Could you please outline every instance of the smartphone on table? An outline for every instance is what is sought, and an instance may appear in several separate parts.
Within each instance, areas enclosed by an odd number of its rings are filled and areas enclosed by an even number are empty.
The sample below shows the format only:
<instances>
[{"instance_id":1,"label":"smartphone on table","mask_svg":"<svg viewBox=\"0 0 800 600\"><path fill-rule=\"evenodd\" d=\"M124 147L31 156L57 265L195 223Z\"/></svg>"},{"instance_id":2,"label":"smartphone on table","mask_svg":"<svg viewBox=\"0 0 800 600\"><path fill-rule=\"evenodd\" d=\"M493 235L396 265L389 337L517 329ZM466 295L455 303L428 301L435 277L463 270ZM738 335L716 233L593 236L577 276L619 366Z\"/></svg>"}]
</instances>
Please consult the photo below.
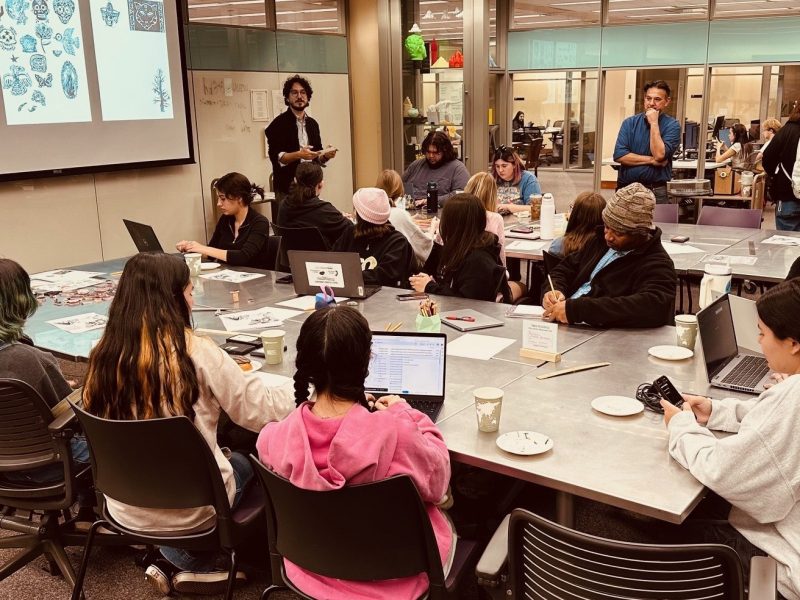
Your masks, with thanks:
<instances>
[{"instance_id":1,"label":"smartphone on table","mask_svg":"<svg viewBox=\"0 0 800 600\"><path fill-rule=\"evenodd\" d=\"M653 385L661 396L676 407L681 408L684 402L682 395L680 393L666 376L661 376L654 381Z\"/></svg>"}]
</instances>

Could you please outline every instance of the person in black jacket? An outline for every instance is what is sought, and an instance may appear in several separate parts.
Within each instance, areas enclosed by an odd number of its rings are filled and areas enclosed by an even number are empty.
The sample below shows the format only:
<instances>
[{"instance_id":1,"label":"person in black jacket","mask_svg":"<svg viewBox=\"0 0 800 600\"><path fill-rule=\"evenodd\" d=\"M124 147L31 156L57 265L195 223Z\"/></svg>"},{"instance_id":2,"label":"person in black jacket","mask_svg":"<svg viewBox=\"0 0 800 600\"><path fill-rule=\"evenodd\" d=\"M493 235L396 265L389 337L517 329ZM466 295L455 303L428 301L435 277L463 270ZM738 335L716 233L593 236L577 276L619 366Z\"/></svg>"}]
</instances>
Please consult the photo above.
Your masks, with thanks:
<instances>
[{"instance_id":1,"label":"person in black jacket","mask_svg":"<svg viewBox=\"0 0 800 600\"><path fill-rule=\"evenodd\" d=\"M763 154L762 165L769 177L771 199L777 203L775 220L777 229L785 231L800 231L800 198L796 197L793 191L791 180L800 142L800 99L795 104L792 112L787 122L772 139Z\"/></svg>"},{"instance_id":2,"label":"person in black jacket","mask_svg":"<svg viewBox=\"0 0 800 600\"><path fill-rule=\"evenodd\" d=\"M599 327L655 327L671 324L673 320L677 278L673 262L661 244L661 230L653 225L652 220L656 200L653 192L637 182L618 190L608 202L603 212L604 228L579 252L569 255L552 271L551 276L555 291L546 291L543 299L544 317L564 323L584 323ZM549 283L542 290L549 290Z\"/></svg>"},{"instance_id":3,"label":"person in black jacket","mask_svg":"<svg viewBox=\"0 0 800 600\"><path fill-rule=\"evenodd\" d=\"M510 301L510 293L506 271L500 259L500 246L496 235L486 231L486 212L480 200L472 194L460 193L451 197L442 210L439 232L443 242L442 246L436 244L423 268L423 272L409 278L412 288L418 292L464 297L478 300L497 301L499 296L504 301Z\"/></svg>"},{"instance_id":4,"label":"person in black jacket","mask_svg":"<svg viewBox=\"0 0 800 600\"><path fill-rule=\"evenodd\" d=\"M319 126L316 120L306 114L313 92L309 81L297 74L286 80L283 86L284 103L289 107L286 111L275 117L265 130L268 146L268 153L273 169L273 186L279 206L289 190L299 164L303 161L311 161L326 162L335 156L336 150L329 147L323 150Z\"/></svg>"},{"instance_id":5,"label":"person in black jacket","mask_svg":"<svg viewBox=\"0 0 800 600\"><path fill-rule=\"evenodd\" d=\"M793 263L786 278L787 281L795 278L800 277L800 255Z\"/></svg>"},{"instance_id":6,"label":"person in black jacket","mask_svg":"<svg viewBox=\"0 0 800 600\"><path fill-rule=\"evenodd\" d=\"M353 203L357 219L355 227L346 230L333 247L333 251L346 252L358 252L361 258L364 282L373 285L384 285L396 287L405 287L412 260L413 252L407 239L389 223L391 204L385 191L378 188L361 188L353 195Z\"/></svg>"},{"instance_id":7,"label":"person in black jacket","mask_svg":"<svg viewBox=\"0 0 800 600\"><path fill-rule=\"evenodd\" d=\"M264 196L264 189L250 182L247 177L239 173L231 172L218 179L214 185L217 195L217 206L222 214L218 221L213 234L207 246L195 241L182 240L176 244L177 250L184 253L197 252L231 265L270 269L275 267L267 263L267 244L270 226L268 219L250 207L254 195Z\"/></svg>"},{"instance_id":8,"label":"person in black jacket","mask_svg":"<svg viewBox=\"0 0 800 600\"><path fill-rule=\"evenodd\" d=\"M280 204L277 219L278 226L295 228L306 227L314 227L319 230L326 242L327 246L331 248L342 234L353 227L352 222L330 203L321 199L319 195L323 187L323 173L320 165L313 163L302 163L297 169L295 180L285 201Z\"/></svg>"}]
</instances>

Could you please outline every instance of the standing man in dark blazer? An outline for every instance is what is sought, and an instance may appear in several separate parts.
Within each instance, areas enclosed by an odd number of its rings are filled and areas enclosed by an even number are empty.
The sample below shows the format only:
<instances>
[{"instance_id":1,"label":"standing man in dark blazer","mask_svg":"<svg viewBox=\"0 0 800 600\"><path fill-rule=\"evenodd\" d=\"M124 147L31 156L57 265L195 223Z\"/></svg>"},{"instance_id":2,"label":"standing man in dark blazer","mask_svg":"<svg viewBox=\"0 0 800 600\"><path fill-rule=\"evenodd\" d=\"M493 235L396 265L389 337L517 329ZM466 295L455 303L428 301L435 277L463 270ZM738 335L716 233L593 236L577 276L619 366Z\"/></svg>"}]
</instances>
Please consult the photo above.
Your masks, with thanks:
<instances>
[{"instance_id":1,"label":"standing man in dark blazer","mask_svg":"<svg viewBox=\"0 0 800 600\"><path fill-rule=\"evenodd\" d=\"M316 120L306 114L313 92L309 81L300 75L294 75L286 80L283 86L284 101L288 109L274 118L265 130L268 146L268 153L273 169L273 183L277 204L281 202L288 192L298 166L301 161L315 161L324 164L335 156L336 149L329 147L323 150L319 126Z\"/></svg>"}]
</instances>

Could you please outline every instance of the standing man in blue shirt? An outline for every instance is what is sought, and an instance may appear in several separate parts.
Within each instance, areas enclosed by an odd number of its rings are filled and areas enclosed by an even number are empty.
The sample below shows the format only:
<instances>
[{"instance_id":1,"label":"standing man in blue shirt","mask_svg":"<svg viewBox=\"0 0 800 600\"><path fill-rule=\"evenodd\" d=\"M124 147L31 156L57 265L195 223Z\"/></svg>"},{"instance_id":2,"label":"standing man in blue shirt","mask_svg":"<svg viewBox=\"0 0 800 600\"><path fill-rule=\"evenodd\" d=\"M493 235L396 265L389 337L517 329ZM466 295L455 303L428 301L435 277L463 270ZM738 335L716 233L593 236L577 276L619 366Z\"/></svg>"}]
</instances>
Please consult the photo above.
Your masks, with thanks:
<instances>
[{"instance_id":1,"label":"standing man in blue shirt","mask_svg":"<svg viewBox=\"0 0 800 600\"><path fill-rule=\"evenodd\" d=\"M662 79L645 84L644 89L644 111L624 120L619 131L613 158L620 164L617 185L618 190L631 184L637 182L652 190L659 204L668 202L666 183L672 176L672 155L678 146L680 138L680 125L677 120L663 113L664 109L671 103L671 91L669 85Z\"/></svg>"}]
</instances>

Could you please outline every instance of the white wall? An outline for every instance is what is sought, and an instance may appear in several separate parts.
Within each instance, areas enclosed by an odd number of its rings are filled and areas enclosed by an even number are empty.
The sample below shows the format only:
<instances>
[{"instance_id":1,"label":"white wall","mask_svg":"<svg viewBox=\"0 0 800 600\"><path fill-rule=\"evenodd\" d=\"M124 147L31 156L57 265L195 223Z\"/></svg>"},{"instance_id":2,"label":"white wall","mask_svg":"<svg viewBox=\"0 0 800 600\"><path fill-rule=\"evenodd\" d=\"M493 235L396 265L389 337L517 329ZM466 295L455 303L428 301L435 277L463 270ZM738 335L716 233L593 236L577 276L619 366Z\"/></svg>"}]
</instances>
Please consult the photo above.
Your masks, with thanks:
<instances>
[{"instance_id":1,"label":"white wall","mask_svg":"<svg viewBox=\"0 0 800 600\"><path fill-rule=\"evenodd\" d=\"M601 157L605 159L612 157L617 137L622 121L626 118L636 113L637 109L635 105L636 83L636 70L608 70L606 74L604 109L604 113L602 117L603 129L603 145ZM609 166L602 166L601 180L616 182L618 173Z\"/></svg>"}]
</instances>

